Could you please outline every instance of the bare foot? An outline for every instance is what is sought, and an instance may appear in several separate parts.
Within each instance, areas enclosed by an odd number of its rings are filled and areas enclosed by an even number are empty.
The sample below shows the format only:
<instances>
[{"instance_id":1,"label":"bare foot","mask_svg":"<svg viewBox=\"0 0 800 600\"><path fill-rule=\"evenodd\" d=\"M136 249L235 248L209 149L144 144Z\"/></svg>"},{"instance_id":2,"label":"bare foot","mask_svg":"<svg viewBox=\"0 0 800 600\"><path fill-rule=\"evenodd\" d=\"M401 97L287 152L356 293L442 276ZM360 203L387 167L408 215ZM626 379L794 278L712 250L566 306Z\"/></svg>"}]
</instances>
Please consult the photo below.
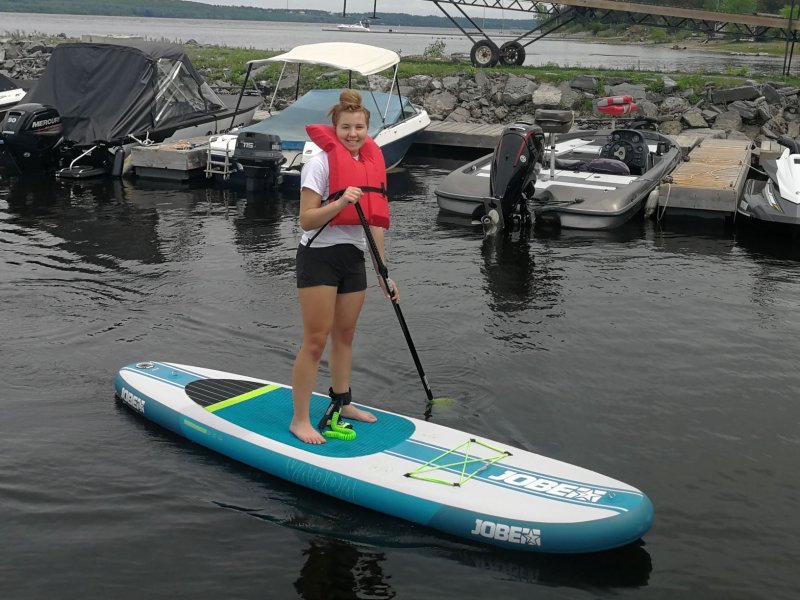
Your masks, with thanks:
<instances>
[{"instance_id":1,"label":"bare foot","mask_svg":"<svg viewBox=\"0 0 800 600\"><path fill-rule=\"evenodd\" d=\"M308 422L298 422L292 421L289 430L294 435L301 441L308 444L321 444L326 443L326 439Z\"/></svg>"},{"instance_id":2,"label":"bare foot","mask_svg":"<svg viewBox=\"0 0 800 600\"><path fill-rule=\"evenodd\" d=\"M372 413L356 408L354 405L350 404L342 407L341 412L342 417L349 419L365 422L372 423L377 421L377 417Z\"/></svg>"}]
</instances>

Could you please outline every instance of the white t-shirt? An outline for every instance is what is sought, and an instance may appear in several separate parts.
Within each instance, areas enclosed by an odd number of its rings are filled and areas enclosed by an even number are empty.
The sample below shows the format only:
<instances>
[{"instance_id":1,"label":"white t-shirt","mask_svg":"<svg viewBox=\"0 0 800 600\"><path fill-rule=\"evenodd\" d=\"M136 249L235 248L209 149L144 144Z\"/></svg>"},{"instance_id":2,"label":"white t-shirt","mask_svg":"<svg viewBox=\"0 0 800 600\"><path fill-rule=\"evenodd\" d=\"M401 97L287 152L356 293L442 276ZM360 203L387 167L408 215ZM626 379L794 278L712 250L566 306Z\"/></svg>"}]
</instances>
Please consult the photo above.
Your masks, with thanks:
<instances>
[{"instance_id":1,"label":"white t-shirt","mask_svg":"<svg viewBox=\"0 0 800 600\"><path fill-rule=\"evenodd\" d=\"M329 180L329 164L327 152L319 152L310 159L303 167L301 171L300 184L301 190L305 187L321 195L324 204L329 194L328 184ZM328 224L313 240L312 247L324 247L339 244L352 244L365 251L367 246L362 225L334 225ZM302 245L308 245L309 241L320 229L313 229L303 232L301 239Z\"/></svg>"}]
</instances>

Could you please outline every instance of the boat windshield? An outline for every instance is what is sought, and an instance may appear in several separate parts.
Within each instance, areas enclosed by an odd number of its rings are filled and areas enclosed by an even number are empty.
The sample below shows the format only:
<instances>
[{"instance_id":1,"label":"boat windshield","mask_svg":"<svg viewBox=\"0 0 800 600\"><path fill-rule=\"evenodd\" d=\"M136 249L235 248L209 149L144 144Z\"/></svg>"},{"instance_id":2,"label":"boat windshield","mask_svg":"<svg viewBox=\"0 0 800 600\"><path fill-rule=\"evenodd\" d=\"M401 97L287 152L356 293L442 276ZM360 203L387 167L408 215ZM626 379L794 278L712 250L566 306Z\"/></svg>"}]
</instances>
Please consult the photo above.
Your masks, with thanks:
<instances>
[{"instance_id":1,"label":"boat windshield","mask_svg":"<svg viewBox=\"0 0 800 600\"><path fill-rule=\"evenodd\" d=\"M341 89L332 89L328 90L311 90L282 111L260 122L245 128L243 130L274 134L281 138L282 148L290 150L300 150L309 138L305 130L306 124L321 123L330 124L330 118L327 114L329 109L338 102ZM368 134L373 138L384 128L413 115L416 111L406 97L402 97L402 105L397 94L391 95L384 92L374 92L362 91L363 104L370 112L370 124ZM380 116L385 113L385 123Z\"/></svg>"},{"instance_id":2,"label":"boat windshield","mask_svg":"<svg viewBox=\"0 0 800 600\"><path fill-rule=\"evenodd\" d=\"M11 91L19 88L20 86L16 84L8 78L1 74L0 75L0 92Z\"/></svg>"},{"instance_id":3,"label":"boat windshield","mask_svg":"<svg viewBox=\"0 0 800 600\"><path fill-rule=\"evenodd\" d=\"M181 61L167 58L159 58L157 62L158 71L155 114L155 123L156 127L165 122L180 116L196 114L200 112L212 112L225 107L223 103L206 82L199 84Z\"/></svg>"}]
</instances>

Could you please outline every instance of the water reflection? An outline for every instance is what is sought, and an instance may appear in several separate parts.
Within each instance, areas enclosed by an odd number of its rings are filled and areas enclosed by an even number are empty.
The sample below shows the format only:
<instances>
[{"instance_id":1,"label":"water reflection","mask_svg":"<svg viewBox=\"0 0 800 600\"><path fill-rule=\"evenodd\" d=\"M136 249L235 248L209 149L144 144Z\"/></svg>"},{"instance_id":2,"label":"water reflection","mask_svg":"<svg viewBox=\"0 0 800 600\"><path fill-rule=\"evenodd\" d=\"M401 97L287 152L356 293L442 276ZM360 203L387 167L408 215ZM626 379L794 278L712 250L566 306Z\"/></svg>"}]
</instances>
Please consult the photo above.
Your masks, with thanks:
<instances>
[{"instance_id":1,"label":"water reflection","mask_svg":"<svg viewBox=\"0 0 800 600\"><path fill-rule=\"evenodd\" d=\"M392 563L385 550L410 550L421 560L442 559L487 573L496 580L596 590L647 586L654 566L642 540L617 549L581 555L556 555L523 553L482 546L450 537L420 526L351 506L337 500L324 502L314 495L286 489L286 502L291 503L290 517L275 516L287 506L271 506L268 513L265 509L250 509L217 503L221 507L238 511L267 522L311 535L307 548L302 551L307 560L294 587L305 600L366 597L392 598L395 594L384 572L384 565ZM282 496L284 482L271 482L270 499Z\"/></svg>"},{"instance_id":2,"label":"water reflection","mask_svg":"<svg viewBox=\"0 0 800 600\"><path fill-rule=\"evenodd\" d=\"M490 306L496 313L509 314L526 309L535 298L539 300L545 299L551 307L557 301L558 293L557 286L549 279L546 267L536 272L536 264L532 252L529 233L516 232L510 235L496 235L486 236L481 245L483 260L482 272L486 279L487 284L486 288L491 299Z\"/></svg>"},{"instance_id":3,"label":"water reflection","mask_svg":"<svg viewBox=\"0 0 800 600\"><path fill-rule=\"evenodd\" d=\"M372 551L344 542L322 538L313 539L304 554L307 558L294 585L300 597L306 600L345 600L369 597L378 600L393 598L397 594L386 581L381 564L386 561L386 557L382 552Z\"/></svg>"},{"instance_id":4,"label":"water reflection","mask_svg":"<svg viewBox=\"0 0 800 600\"><path fill-rule=\"evenodd\" d=\"M9 216L5 223L47 234L48 238L58 238L57 245L64 251L78 255L91 264L109 266L109 258L137 261L143 263L159 263L165 260L161 251L157 232L159 217L154 207L142 206L131 201L131 189L128 183L106 178L82 182L64 182L51 178L44 177L36 179L10 179L4 187L0 187L0 198L7 200ZM52 239L36 241L30 234L24 234L31 245L53 245ZM32 251L32 247L18 246L17 251L23 253Z\"/></svg>"}]
</instances>

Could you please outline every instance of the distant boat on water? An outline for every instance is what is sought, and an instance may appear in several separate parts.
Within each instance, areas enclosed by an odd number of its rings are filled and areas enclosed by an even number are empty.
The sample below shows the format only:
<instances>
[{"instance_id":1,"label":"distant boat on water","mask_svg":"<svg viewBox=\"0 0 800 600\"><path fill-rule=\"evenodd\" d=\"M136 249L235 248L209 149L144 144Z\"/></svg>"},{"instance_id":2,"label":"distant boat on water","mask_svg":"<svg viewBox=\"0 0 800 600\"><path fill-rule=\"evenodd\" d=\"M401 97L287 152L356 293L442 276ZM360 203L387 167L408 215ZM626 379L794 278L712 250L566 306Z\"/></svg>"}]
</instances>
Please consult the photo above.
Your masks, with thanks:
<instances>
[{"instance_id":1,"label":"distant boat on water","mask_svg":"<svg viewBox=\"0 0 800 600\"><path fill-rule=\"evenodd\" d=\"M352 24L341 24L337 26L337 29L342 31L357 32L371 32L369 20L364 19Z\"/></svg>"}]
</instances>

